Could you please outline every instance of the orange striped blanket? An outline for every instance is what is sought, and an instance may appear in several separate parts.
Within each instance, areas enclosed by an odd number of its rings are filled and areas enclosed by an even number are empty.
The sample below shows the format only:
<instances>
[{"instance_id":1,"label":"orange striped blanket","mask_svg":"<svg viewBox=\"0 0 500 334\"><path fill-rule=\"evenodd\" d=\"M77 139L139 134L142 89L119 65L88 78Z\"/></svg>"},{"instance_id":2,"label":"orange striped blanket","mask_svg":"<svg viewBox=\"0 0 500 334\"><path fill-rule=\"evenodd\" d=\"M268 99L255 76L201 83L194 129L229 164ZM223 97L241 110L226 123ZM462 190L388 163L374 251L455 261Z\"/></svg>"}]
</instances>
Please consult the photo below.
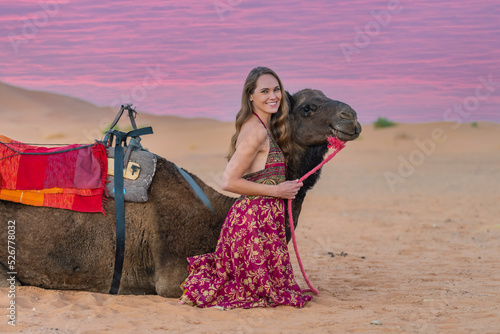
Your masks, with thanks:
<instances>
[{"instance_id":1,"label":"orange striped blanket","mask_svg":"<svg viewBox=\"0 0 500 334\"><path fill-rule=\"evenodd\" d=\"M0 200L6 200L31 205L68 209L83 212L101 212L105 214L104 203L104 192L107 174L107 159L105 149L101 142L90 145L81 145L77 144L61 147L50 148L34 146L15 141L0 135Z\"/></svg>"}]
</instances>

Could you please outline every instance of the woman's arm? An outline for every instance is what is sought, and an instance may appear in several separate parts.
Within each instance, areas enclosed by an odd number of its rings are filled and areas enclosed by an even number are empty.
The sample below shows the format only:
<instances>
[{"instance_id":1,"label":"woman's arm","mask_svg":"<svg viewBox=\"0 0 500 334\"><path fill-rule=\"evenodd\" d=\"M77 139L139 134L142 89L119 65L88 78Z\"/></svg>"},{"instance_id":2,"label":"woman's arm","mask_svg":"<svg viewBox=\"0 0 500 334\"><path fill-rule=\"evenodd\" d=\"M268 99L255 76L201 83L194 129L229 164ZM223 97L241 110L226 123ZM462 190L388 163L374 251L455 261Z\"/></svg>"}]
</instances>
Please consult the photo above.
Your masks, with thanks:
<instances>
[{"instance_id":1,"label":"woman's arm","mask_svg":"<svg viewBox=\"0 0 500 334\"><path fill-rule=\"evenodd\" d=\"M277 185L269 185L252 182L243 178L243 176L250 167L259 153L266 144L268 137L267 132L259 123L249 122L243 126L239 135L236 150L229 162L223 174L221 186L223 190L245 195L251 195L268 196L289 199L293 199L302 185L298 180L284 182Z\"/></svg>"}]
</instances>

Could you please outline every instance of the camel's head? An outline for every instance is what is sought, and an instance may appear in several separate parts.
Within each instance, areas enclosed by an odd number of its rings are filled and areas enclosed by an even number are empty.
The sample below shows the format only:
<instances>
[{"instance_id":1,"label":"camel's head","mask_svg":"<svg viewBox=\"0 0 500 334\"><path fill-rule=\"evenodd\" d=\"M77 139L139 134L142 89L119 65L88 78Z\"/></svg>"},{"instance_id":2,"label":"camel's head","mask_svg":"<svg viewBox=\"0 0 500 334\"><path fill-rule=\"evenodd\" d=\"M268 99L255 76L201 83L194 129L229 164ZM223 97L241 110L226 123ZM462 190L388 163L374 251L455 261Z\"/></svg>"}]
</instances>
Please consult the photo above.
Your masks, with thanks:
<instances>
[{"instance_id":1,"label":"camel's head","mask_svg":"<svg viewBox=\"0 0 500 334\"><path fill-rule=\"evenodd\" d=\"M327 144L327 137L336 135L338 139L345 141L355 140L361 132L361 126L357 119L357 114L349 105L326 97L320 90L304 89L292 95L288 95L290 102L290 117L294 140L297 144L308 147Z\"/></svg>"}]
</instances>

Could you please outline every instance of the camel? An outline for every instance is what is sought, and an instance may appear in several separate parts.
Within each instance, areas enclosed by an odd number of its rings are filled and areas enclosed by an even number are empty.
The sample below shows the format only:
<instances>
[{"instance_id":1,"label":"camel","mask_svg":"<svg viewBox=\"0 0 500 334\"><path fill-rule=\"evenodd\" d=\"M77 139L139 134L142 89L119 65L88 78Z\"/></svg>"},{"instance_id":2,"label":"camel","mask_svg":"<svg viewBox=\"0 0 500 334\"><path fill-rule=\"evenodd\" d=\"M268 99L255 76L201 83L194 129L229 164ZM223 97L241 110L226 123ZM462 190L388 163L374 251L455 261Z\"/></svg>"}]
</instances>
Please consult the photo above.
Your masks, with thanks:
<instances>
[{"instance_id":1,"label":"camel","mask_svg":"<svg viewBox=\"0 0 500 334\"><path fill-rule=\"evenodd\" d=\"M179 285L187 276L187 257L214 251L224 219L235 199L219 193L207 185L195 175L189 173L209 198L213 211L203 204L179 172L174 164L162 157L158 157L157 169L148 193L149 201L144 203L125 203L126 245L122 276L119 294L156 294L166 297L178 297L182 294ZM115 210L108 209L108 214L76 212L62 209L36 207L0 200L1 240L8 241L8 222L15 222L16 276L19 284L59 290L78 290L105 293L109 292L113 276L115 253ZM291 103L289 119L293 132L294 152L287 169L287 179L291 180L299 178L321 162L327 150L327 137L334 135L341 140L347 141L356 139L361 131L356 112L347 104L330 99L319 90L305 89L291 95L287 93ZM293 216L296 227L303 202L307 192L314 186L320 175L320 170L307 179L293 202ZM5 285L9 276L7 247L0 247L0 281ZM109 198L108 208L114 207L114 200ZM291 239L287 225L287 242Z\"/></svg>"}]
</instances>

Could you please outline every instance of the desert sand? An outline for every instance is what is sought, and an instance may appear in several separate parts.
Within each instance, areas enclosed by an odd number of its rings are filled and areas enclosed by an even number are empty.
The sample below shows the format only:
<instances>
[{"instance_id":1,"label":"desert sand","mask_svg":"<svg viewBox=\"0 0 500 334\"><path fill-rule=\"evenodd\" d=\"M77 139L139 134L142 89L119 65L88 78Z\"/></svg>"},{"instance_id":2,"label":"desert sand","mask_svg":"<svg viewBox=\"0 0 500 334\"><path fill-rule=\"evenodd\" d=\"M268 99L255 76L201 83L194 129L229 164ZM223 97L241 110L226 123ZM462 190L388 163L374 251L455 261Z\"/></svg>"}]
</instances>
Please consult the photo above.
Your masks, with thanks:
<instances>
[{"instance_id":1,"label":"desert sand","mask_svg":"<svg viewBox=\"0 0 500 334\"><path fill-rule=\"evenodd\" d=\"M85 292L49 290L34 287L16 286L17 315L15 328L7 324L8 289L0 289L0 332L49 333L419 333L500 333L500 124L478 122L476 127L466 123L399 124L394 128L376 129L365 123L361 138L347 144L346 148L324 167L318 184L307 195L296 232L300 253L309 278L320 293L302 309L279 307L272 309L237 309L228 311L194 308L178 304L178 300L154 296L117 296ZM80 100L48 93L34 92L0 84L0 134L27 143L87 143L102 136L102 131L111 121L118 109L100 108ZM187 119L138 113L137 124L153 126L154 135L143 136L143 146L196 174L217 190L226 162L224 157L233 129L233 123L204 119ZM292 254L296 279L303 288L307 287ZM125 129L128 125L124 119L121 123Z\"/></svg>"}]
</instances>

